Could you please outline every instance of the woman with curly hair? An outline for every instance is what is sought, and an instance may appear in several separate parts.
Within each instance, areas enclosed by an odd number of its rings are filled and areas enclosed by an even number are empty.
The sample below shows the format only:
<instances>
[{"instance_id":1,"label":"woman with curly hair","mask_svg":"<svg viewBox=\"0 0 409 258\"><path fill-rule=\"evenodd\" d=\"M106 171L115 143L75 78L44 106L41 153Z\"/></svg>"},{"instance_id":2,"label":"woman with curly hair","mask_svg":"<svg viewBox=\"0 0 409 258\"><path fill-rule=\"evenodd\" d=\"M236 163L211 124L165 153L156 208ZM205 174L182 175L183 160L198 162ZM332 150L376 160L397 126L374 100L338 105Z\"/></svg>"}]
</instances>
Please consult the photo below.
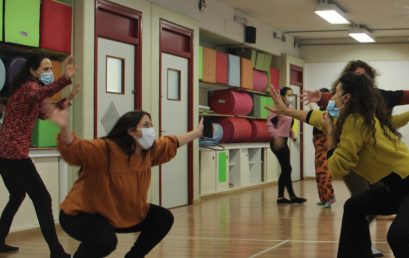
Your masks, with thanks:
<instances>
[{"instance_id":1,"label":"woman with curly hair","mask_svg":"<svg viewBox=\"0 0 409 258\"><path fill-rule=\"evenodd\" d=\"M272 92L272 98L276 104L275 108L267 107L270 111L290 116L322 129L327 133L328 141L328 166L334 176L344 176L352 170L372 184L381 181L385 185L370 189L358 195L353 196L345 202L338 252L338 258L368 258L373 257L367 215L382 215L397 214L389 229L387 239L396 258L409 257L409 149L401 140L396 128L403 126L409 121L409 111L390 118L381 95L378 90L374 87L373 82L367 75L348 72L341 76L335 89L335 93L328 104L326 113L318 110L310 111L295 110L286 106L276 92Z\"/></svg>"}]
</instances>

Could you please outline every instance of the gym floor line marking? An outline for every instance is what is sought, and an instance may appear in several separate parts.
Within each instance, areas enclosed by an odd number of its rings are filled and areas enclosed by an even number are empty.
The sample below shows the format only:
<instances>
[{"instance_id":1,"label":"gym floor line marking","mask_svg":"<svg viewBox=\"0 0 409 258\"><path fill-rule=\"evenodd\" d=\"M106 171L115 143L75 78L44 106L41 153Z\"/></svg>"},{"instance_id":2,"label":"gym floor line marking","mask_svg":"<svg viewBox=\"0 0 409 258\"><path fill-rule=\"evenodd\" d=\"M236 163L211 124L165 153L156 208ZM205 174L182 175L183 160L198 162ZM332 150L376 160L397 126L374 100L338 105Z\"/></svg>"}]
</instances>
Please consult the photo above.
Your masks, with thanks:
<instances>
[{"instance_id":1,"label":"gym floor line marking","mask_svg":"<svg viewBox=\"0 0 409 258\"><path fill-rule=\"evenodd\" d=\"M265 253L266 253L272 250L285 244L289 242L289 240L286 240L282 242L271 247L261 251L249 257L249 258L253 258Z\"/></svg>"}]
</instances>

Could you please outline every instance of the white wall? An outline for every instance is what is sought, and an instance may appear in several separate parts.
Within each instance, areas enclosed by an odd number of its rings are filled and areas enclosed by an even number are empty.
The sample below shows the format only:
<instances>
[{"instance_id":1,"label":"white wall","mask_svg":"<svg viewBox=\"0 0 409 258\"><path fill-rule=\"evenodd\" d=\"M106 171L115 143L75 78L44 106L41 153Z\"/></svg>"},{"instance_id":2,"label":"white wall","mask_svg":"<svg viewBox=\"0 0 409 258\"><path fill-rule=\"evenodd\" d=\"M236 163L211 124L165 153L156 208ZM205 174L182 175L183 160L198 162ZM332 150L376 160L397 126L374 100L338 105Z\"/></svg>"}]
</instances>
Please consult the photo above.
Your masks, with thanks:
<instances>
[{"instance_id":1,"label":"white wall","mask_svg":"<svg viewBox=\"0 0 409 258\"><path fill-rule=\"evenodd\" d=\"M408 89L409 79L409 56L401 48L394 49L391 45L386 52L382 51L372 54L355 52L357 49L349 48L336 52L333 54L344 58L347 57L353 59L360 59L367 62L378 71L379 75L377 79L377 83L379 88L387 90L397 90ZM328 56L325 52L321 55L315 57L308 55L308 57L312 57L317 61L321 58L321 62L312 62L306 61L305 65L304 76L305 82L304 86L306 90L318 89L324 87L330 88L333 82L340 74L347 62L348 61L332 62L327 60ZM304 176L315 176L314 161L314 147L312 143L312 127L308 125L304 125ZM407 126L399 131L405 136L404 141L409 144L409 127ZM394 109L394 113L399 113L408 110L408 106L401 106ZM387 60L388 55L394 59L400 59L404 56L405 61ZM402 53L402 55L395 55L390 53ZM355 56L351 56L350 53L355 53ZM317 53L315 48L313 53ZM332 58L337 59L333 55Z\"/></svg>"},{"instance_id":2,"label":"white wall","mask_svg":"<svg viewBox=\"0 0 409 258\"><path fill-rule=\"evenodd\" d=\"M206 0L207 8L206 12L200 12L198 8L198 0L150 0L150 1L197 20L199 21L200 28L206 30L237 42L244 42L244 32L243 25L234 22L234 16L237 15L244 17L249 21L247 25L256 27L257 31L256 36L256 44L253 44L254 48L262 50L279 56L283 53L289 54L297 57L300 56L300 48L293 48L293 37L288 36L286 42L277 39L273 39L273 31L281 33L277 30L268 26L262 22L258 21L256 17L251 17L222 3L215 0Z\"/></svg>"}]
</instances>

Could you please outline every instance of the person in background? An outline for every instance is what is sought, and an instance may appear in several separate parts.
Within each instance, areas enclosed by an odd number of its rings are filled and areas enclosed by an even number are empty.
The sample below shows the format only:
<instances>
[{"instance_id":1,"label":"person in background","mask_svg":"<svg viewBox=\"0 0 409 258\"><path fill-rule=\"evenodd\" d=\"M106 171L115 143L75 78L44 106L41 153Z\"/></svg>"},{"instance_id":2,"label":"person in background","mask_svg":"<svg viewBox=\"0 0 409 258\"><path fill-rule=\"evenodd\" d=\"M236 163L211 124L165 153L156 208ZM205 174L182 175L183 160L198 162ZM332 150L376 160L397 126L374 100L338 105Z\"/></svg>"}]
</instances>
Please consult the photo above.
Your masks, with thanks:
<instances>
[{"instance_id":1,"label":"person in background","mask_svg":"<svg viewBox=\"0 0 409 258\"><path fill-rule=\"evenodd\" d=\"M31 145L32 132L35 122L39 115L43 100L52 96L65 87L71 84L71 78L76 74L72 55L65 60L65 74L57 80L53 81L52 64L50 59L40 55L31 55L27 60L26 64L16 76L12 83L13 89L7 105L3 122L0 131L0 174L10 195L9 200L0 217L0 252L16 252L20 248L7 245L6 240L14 217L27 194L33 202L42 233L48 245L52 258L67 258L71 256L65 252L57 237L52 210L51 197L29 155L29 149Z\"/></svg>"},{"instance_id":2,"label":"person in background","mask_svg":"<svg viewBox=\"0 0 409 258\"><path fill-rule=\"evenodd\" d=\"M398 105L404 105L409 104L409 90L388 91L376 88L382 96L387 108L388 113L391 113L393 108ZM372 186L364 179L355 172L352 171L342 178L344 182L351 194L351 196L357 195L367 190L371 187L377 187L380 183L375 184ZM341 75L347 72L353 72L357 74L366 74L371 79L375 81L376 77L378 74L376 70L368 64L361 60L351 60L344 68ZM333 94L327 92L323 93L319 91L304 91L302 95L302 101L306 103L315 102L320 106L326 106L329 100ZM384 255L374 247L372 246L374 257L381 257ZM371 215L367 217L370 223L374 220L375 216ZM339 82L339 78L332 85L333 91ZM393 216L387 216L390 218L395 218Z\"/></svg>"},{"instance_id":3,"label":"person in background","mask_svg":"<svg viewBox=\"0 0 409 258\"><path fill-rule=\"evenodd\" d=\"M397 214L389 229L387 237L388 242L395 256L399 258L409 257L409 149L401 140L401 135L395 130L409 123L409 112L404 113L390 117L381 94L374 86L374 81L365 74L347 72L340 77L335 93L328 104L326 112L316 110L308 112L289 108L284 104L276 92L272 91L271 95L276 105L275 108L265 107L270 111L296 118L313 126L321 128L326 132L328 141L328 162L330 171L336 176L344 176L353 171L372 184L382 181L384 185L369 189L348 199L345 203L337 258L373 258L373 254L367 217L374 214L386 215Z\"/></svg>"},{"instance_id":4,"label":"person in background","mask_svg":"<svg viewBox=\"0 0 409 258\"><path fill-rule=\"evenodd\" d=\"M327 138L325 133L318 129L319 128L313 127L313 142L315 150L315 166L316 178L318 193L320 202L316 204L325 208L330 208L332 203L336 202L334 191L332 184L332 172L331 174L328 168L327 153ZM325 88L321 88L319 92L329 92L329 90ZM320 111L325 111L326 107L320 106Z\"/></svg>"},{"instance_id":5,"label":"person in background","mask_svg":"<svg viewBox=\"0 0 409 258\"><path fill-rule=\"evenodd\" d=\"M151 115L144 111L134 111L128 112L121 116L107 136L92 140L82 140L73 134L69 128L69 116L68 109L62 110L51 105L51 110L47 111L47 116L62 129L58 137L58 148L64 160L73 165L81 167L79 177L61 205L60 218L60 223L63 229L72 237L81 243L75 253L73 258L94 258L105 257L115 250L118 242L116 233L140 232L137 240L124 258L135 258L144 257L166 236L173 224L174 218L169 210L147 202L147 196L151 178L151 167L167 162L175 156L178 148L202 136L203 126L203 120L201 120L197 129L177 136L164 136L156 139L156 133L151 121Z\"/></svg>"},{"instance_id":6,"label":"person in background","mask_svg":"<svg viewBox=\"0 0 409 258\"><path fill-rule=\"evenodd\" d=\"M305 202L306 198L297 197L294 191L291 176L292 169L290 161L290 152L287 141L289 137L295 141L296 139L291 127L293 122L293 119L287 116L278 115L272 112L267 119L267 128L272 138L270 144L270 148L277 158L281 168L281 171L278 182L278 191L277 204L301 204ZM284 87L280 89L281 97L286 105L290 106L294 98L292 89L288 87ZM285 198L285 189L287 190L290 199Z\"/></svg>"}]
</instances>

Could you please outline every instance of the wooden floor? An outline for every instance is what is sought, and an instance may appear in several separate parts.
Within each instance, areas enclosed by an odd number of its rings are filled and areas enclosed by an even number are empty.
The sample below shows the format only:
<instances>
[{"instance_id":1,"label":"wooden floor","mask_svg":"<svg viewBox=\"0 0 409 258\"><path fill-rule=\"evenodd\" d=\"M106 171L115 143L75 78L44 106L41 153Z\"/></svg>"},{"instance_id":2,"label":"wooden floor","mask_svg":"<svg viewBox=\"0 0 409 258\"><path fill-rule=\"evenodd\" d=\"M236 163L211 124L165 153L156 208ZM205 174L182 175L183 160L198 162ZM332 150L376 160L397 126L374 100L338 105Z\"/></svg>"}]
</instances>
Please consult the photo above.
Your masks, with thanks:
<instances>
[{"instance_id":1,"label":"wooden floor","mask_svg":"<svg viewBox=\"0 0 409 258\"><path fill-rule=\"evenodd\" d=\"M336 257L337 247L341 221L343 204L348 195L346 188L340 181L334 182L337 200L331 209L323 209L315 204L318 200L315 182L310 180L294 184L296 192L308 199L307 203L303 205L284 205L279 206L275 203L277 191L277 186L272 186L206 199L194 205L172 209L175 219L175 223L170 233L147 257L153 258L176 258L241 257L308 258L327 258ZM0 257L25 258L43 258L50 257L40 232L37 231L11 234L7 243L22 247L19 253L7 255L0 255ZM379 220L372 224L371 232L373 241L376 247L384 253L386 258L393 256L386 241L386 233L391 221L383 221ZM119 242L117 250L108 257L112 258L122 258L135 239L134 234L119 235ZM67 251L72 252L76 249L77 242L68 237L65 233L59 230L59 237Z\"/></svg>"}]
</instances>

